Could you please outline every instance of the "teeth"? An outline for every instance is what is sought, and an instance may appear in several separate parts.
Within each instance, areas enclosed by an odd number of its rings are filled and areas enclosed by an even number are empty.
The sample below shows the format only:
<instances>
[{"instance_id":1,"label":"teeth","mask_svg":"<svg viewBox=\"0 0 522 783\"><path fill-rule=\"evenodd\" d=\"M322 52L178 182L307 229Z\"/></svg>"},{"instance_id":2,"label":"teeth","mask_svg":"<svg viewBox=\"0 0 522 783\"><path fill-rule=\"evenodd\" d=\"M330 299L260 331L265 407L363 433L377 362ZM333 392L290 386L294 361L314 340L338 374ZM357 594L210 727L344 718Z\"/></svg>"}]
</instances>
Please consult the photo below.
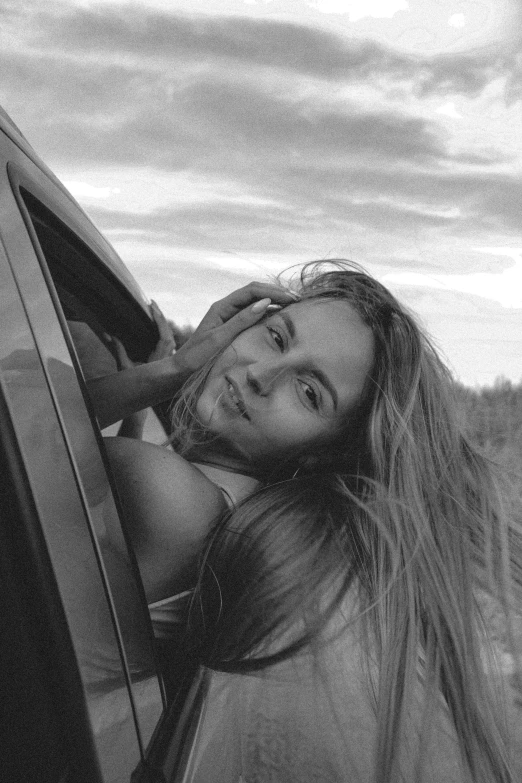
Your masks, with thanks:
<instances>
[{"instance_id":1,"label":"teeth","mask_svg":"<svg viewBox=\"0 0 522 783\"><path fill-rule=\"evenodd\" d=\"M229 384L228 390L231 397L234 403L239 406L239 399L235 393L232 384Z\"/></svg>"},{"instance_id":2,"label":"teeth","mask_svg":"<svg viewBox=\"0 0 522 783\"><path fill-rule=\"evenodd\" d=\"M237 408L240 414L244 417L248 419L248 415L247 415L243 404L235 393L234 388L230 382L228 385L228 391L232 401Z\"/></svg>"}]
</instances>

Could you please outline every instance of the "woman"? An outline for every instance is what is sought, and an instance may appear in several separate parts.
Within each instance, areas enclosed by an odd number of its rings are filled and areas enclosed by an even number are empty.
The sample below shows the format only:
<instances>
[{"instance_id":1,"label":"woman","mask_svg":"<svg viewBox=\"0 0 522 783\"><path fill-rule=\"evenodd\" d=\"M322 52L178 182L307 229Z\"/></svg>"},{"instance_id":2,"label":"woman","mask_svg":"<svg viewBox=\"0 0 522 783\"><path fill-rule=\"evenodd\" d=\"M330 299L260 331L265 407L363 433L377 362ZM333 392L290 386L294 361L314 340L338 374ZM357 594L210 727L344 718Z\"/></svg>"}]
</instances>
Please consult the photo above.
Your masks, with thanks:
<instances>
[{"instance_id":1,"label":"woman","mask_svg":"<svg viewBox=\"0 0 522 783\"><path fill-rule=\"evenodd\" d=\"M120 408L128 413L166 397L173 384L188 379L174 410L174 452L120 438L109 444L148 597L178 620L170 597L195 585L188 622L188 642L200 661L225 674L215 676L206 730L208 752L201 755L197 780L243 780L510 781L515 779L498 705L482 662L488 650L478 602L480 590L496 597L510 627L514 596L520 585L520 540L505 521L491 469L465 438L457 421L448 373L413 318L384 287L357 268L331 263L304 267L296 302L279 289L252 289L215 308L190 342L172 357L100 381L94 392L100 401L112 384L124 382ZM236 312L259 292L283 307L267 315L267 301ZM97 408L110 418L108 401ZM236 496L226 504L223 491Z\"/></svg>"}]
</instances>

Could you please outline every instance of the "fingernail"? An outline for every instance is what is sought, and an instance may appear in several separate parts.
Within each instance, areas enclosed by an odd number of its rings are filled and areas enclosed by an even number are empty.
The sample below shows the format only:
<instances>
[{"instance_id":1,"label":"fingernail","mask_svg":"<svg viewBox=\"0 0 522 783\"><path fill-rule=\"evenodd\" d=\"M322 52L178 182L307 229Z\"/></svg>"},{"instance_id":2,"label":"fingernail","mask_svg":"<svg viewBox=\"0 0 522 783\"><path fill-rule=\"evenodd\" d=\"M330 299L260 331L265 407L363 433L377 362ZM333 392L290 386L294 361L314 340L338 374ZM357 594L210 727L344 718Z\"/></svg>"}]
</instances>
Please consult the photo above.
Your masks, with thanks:
<instances>
[{"instance_id":1,"label":"fingernail","mask_svg":"<svg viewBox=\"0 0 522 783\"><path fill-rule=\"evenodd\" d=\"M271 298L267 298L260 300L253 305L251 309L252 312L257 314L263 312L269 306L271 302Z\"/></svg>"},{"instance_id":2,"label":"fingernail","mask_svg":"<svg viewBox=\"0 0 522 783\"><path fill-rule=\"evenodd\" d=\"M282 309L282 305L275 304L271 304L266 308L266 312L269 313L276 312Z\"/></svg>"}]
</instances>

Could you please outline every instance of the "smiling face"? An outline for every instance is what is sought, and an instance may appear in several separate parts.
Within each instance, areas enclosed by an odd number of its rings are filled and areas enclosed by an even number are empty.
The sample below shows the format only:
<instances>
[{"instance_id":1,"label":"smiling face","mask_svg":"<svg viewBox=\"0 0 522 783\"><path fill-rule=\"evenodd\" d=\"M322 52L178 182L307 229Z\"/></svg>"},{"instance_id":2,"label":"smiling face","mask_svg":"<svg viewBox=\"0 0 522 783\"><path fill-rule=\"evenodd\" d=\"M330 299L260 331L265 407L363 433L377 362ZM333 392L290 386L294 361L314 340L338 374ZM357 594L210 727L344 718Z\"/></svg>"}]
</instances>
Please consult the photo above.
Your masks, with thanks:
<instances>
[{"instance_id":1,"label":"smiling face","mask_svg":"<svg viewBox=\"0 0 522 783\"><path fill-rule=\"evenodd\" d=\"M251 466L275 457L285 456L333 440L347 415L360 399L374 356L373 335L354 309L346 301L310 300L290 305L240 334L217 359L209 375L197 404L197 412L202 423L227 443L238 457L238 465Z\"/></svg>"}]
</instances>

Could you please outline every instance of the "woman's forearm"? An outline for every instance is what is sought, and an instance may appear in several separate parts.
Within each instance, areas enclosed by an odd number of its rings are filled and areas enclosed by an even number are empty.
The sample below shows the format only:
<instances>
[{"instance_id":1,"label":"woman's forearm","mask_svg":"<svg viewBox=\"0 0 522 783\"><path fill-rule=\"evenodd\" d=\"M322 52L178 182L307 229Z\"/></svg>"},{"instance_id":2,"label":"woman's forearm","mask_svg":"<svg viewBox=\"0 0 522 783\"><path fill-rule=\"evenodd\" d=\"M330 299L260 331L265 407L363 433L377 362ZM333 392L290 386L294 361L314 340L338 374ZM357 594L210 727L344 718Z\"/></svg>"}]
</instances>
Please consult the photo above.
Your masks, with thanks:
<instances>
[{"instance_id":1,"label":"woman's forearm","mask_svg":"<svg viewBox=\"0 0 522 783\"><path fill-rule=\"evenodd\" d=\"M144 364L109 375L88 380L87 385L98 421L101 429L130 416L134 413L157 404L173 397L190 375L189 371L179 367L173 356Z\"/></svg>"}]
</instances>

